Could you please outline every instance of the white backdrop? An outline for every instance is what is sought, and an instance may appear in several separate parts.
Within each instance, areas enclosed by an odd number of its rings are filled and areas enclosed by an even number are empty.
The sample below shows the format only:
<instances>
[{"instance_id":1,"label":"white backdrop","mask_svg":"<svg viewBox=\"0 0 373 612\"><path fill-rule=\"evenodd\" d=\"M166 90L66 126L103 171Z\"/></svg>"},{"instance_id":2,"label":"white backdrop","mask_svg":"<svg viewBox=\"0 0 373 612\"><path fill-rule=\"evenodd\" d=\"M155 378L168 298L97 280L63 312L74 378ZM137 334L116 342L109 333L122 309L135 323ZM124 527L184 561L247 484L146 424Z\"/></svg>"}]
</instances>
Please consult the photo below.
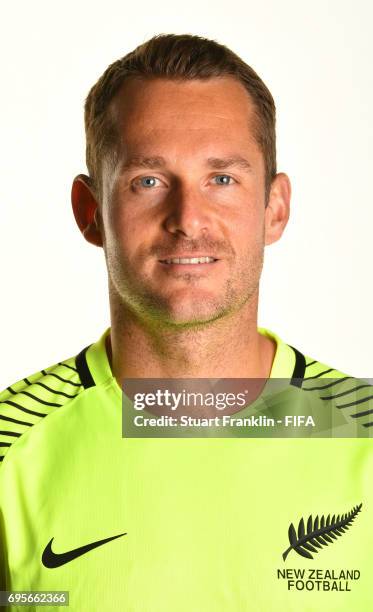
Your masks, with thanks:
<instances>
[{"instance_id":1,"label":"white backdrop","mask_svg":"<svg viewBox=\"0 0 373 612\"><path fill-rule=\"evenodd\" d=\"M92 0L60 3L34 0L9 3L2 11L0 39L1 50L1 167L0 198L2 226L1 239L1 388L73 354L96 339L110 323L103 252L85 242L76 228L70 206L70 187L73 176L85 170L84 155L83 104L89 89L109 64L156 33L194 33L213 38L231 47L261 75L273 94L278 107L278 169L288 173L293 184L292 218L281 242L267 249L261 296L260 322L306 353L356 376L373 376L371 311L373 306L372 267L372 208L373 72L372 3L363 0L265 1L238 0L206 2L191 0L183 3L164 0L127 3L111 0L94 4Z\"/></svg>"}]
</instances>

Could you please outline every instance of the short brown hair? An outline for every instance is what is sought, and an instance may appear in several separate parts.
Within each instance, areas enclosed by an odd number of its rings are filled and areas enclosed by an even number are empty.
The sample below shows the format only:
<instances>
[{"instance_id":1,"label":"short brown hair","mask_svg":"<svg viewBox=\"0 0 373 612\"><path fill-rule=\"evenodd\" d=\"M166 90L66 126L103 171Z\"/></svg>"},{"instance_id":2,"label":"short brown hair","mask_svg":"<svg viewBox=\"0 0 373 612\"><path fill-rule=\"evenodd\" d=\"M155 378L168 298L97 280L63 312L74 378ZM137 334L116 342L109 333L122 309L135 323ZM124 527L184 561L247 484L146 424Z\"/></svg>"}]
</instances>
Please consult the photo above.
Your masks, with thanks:
<instances>
[{"instance_id":1,"label":"short brown hair","mask_svg":"<svg viewBox=\"0 0 373 612\"><path fill-rule=\"evenodd\" d=\"M95 188L101 191L101 167L103 156L109 153L113 154L116 147L117 137L115 127L109 116L108 107L126 79L133 76L147 78L161 77L171 79L205 79L222 76L232 76L242 83L249 94L254 105L256 117L255 136L264 157L267 194L273 178L276 174L276 162L275 105L271 93L255 71L227 47L209 39L194 35L163 34L152 38L109 66L88 94L85 105L86 157L87 167Z\"/></svg>"}]
</instances>

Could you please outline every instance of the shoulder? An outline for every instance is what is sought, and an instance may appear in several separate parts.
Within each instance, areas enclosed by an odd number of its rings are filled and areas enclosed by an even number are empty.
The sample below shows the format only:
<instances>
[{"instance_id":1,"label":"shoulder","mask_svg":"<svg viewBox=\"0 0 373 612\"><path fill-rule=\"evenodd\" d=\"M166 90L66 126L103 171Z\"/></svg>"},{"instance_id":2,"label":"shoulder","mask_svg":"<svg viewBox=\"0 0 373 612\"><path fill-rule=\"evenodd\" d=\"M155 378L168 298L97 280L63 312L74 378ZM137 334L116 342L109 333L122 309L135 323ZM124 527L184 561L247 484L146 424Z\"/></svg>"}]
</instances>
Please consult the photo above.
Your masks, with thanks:
<instances>
[{"instance_id":1,"label":"shoulder","mask_svg":"<svg viewBox=\"0 0 373 612\"><path fill-rule=\"evenodd\" d=\"M323 404L326 410L337 412L344 415L345 419L364 432L358 435L370 435L373 424L373 386L371 380L356 378L311 357L304 356L304 373L300 386L309 398Z\"/></svg>"},{"instance_id":2,"label":"shoulder","mask_svg":"<svg viewBox=\"0 0 373 612\"><path fill-rule=\"evenodd\" d=\"M349 376L337 368L315 359L309 356L304 356L305 363L304 364L304 380L311 380L320 378L324 379L328 379L335 378L333 379L350 378L354 378Z\"/></svg>"},{"instance_id":3,"label":"shoulder","mask_svg":"<svg viewBox=\"0 0 373 612\"><path fill-rule=\"evenodd\" d=\"M11 446L35 425L57 410L68 405L84 392L84 381L79 366L79 359L86 349L78 355L64 360L13 383L0 393L0 465Z\"/></svg>"}]
</instances>

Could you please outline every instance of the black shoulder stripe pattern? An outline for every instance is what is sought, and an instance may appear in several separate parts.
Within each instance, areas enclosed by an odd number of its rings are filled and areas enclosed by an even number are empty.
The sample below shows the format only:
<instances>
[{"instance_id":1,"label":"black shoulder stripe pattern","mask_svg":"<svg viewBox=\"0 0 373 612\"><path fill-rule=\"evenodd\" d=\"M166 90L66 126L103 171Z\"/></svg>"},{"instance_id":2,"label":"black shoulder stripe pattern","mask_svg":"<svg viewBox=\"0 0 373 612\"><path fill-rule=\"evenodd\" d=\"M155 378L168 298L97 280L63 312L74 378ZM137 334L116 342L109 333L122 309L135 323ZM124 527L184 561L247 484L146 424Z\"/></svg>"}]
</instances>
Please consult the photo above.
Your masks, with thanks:
<instances>
[{"instance_id":1,"label":"black shoulder stripe pattern","mask_svg":"<svg viewBox=\"0 0 373 612\"><path fill-rule=\"evenodd\" d=\"M316 363L318 362L315 360L312 361L306 364L305 368L307 368L315 364Z\"/></svg>"},{"instance_id":2,"label":"black shoulder stripe pattern","mask_svg":"<svg viewBox=\"0 0 373 612\"><path fill-rule=\"evenodd\" d=\"M26 422L15 419L11 417L7 417L3 415L0 414L0 419L3 420L21 425L30 426L34 425L33 424L33 423Z\"/></svg>"},{"instance_id":3,"label":"black shoulder stripe pattern","mask_svg":"<svg viewBox=\"0 0 373 612\"><path fill-rule=\"evenodd\" d=\"M12 446L19 448L18 442L24 434L30 431L34 425L44 421L44 417L48 416L53 412L58 411L76 400L78 395L85 391L75 365L75 355L65 360L38 371L16 382L1 393L0 402L0 456L4 457Z\"/></svg>"},{"instance_id":4,"label":"black shoulder stripe pattern","mask_svg":"<svg viewBox=\"0 0 373 612\"><path fill-rule=\"evenodd\" d=\"M90 345L82 350L76 357L76 365L80 378L82 384L85 389L95 386L94 380L89 369L86 357L86 353Z\"/></svg>"},{"instance_id":5,"label":"black shoulder stripe pattern","mask_svg":"<svg viewBox=\"0 0 373 612\"><path fill-rule=\"evenodd\" d=\"M303 390L308 391L317 391L327 389L331 387L346 381L346 380L351 379L353 378L349 376L345 376L347 377L339 378L339 379L325 385L316 387L303 387ZM311 379L307 379L305 380L309 380Z\"/></svg>"},{"instance_id":6,"label":"black shoulder stripe pattern","mask_svg":"<svg viewBox=\"0 0 373 612\"><path fill-rule=\"evenodd\" d=\"M373 409L370 409L365 411L349 415L354 418L358 418L362 416L365 416L369 414L373 414Z\"/></svg>"},{"instance_id":7,"label":"black shoulder stripe pattern","mask_svg":"<svg viewBox=\"0 0 373 612\"><path fill-rule=\"evenodd\" d=\"M41 404L54 407L61 407L61 404L56 403L52 402L48 402L26 391L19 391L18 394L22 394L27 396Z\"/></svg>"},{"instance_id":8,"label":"black shoulder stripe pattern","mask_svg":"<svg viewBox=\"0 0 373 612\"><path fill-rule=\"evenodd\" d=\"M334 369L332 368L328 368L328 369L321 372L316 375L312 376L306 378L306 380L311 380L319 378L330 372L334 371Z\"/></svg>"},{"instance_id":9,"label":"black shoulder stripe pattern","mask_svg":"<svg viewBox=\"0 0 373 612\"><path fill-rule=\"evenodd\" d=\"M62 362L58 362L58 366L59 365L63 366L75 372L77 372L77 369L69 365Z\"/></svg>"},{"instance_id":10,"label":"black shoulder stripe pattern","mask_svg":"<svg viewBox=\"0 0 373 612\"><path fill-rule=\"evenodd\" d=\"M331 400L339 398L348 395L361 389L371 387L371 385L367 384L363 384L358 386L347 390L340 393L334 394L336 395L320 396L321 401L322 400Z\"/></svg>"},{"instance_id":11,"label":"black shoulder stripe pattern","mask_svg":"<svg viewBox=\"0 0 373 612\"><path fill-rule=\"evenodd\" d=\"M26 413L31 414L35 416L39 416L43 417L47 415L46 414L31 410L24 407L10 400L5 400L1 403L10 405Z\"/></svg>"},{"instance_id":12,"label":"black shoulder stripe pattern","mask_svg":"<svg viewBox=\"0 0 373 612\"><path fill-rule=\"evenodd\" d=\"M72 382L72 381L65 379L58 375L53 372L49 372L45 370L41 370L41 373L45 376L52 376L58 379L63 382L70 384L76 387L80 387L81 385L82 384Z\"/></svg>"},{"instance_id":13,"label":"black shoulder stripe pattern","mask_svg":"<svg viewBox=\"0 0 373 612\"><path fill-rule=\"evenodd\" d=\"M294 386L301 387L305 375L306 361L305 356L299 351L293 347L289 345L294 352L296 361L295 360L295 365L290 384Z\"/></svg>"},{"instance_id":14,"label":"black shoulder stripe pattern","mask_svg":"<svg viewBox=\"0 0 373 612\"><path fill-rule=\"evenodd\" d=\"M77 397L76 396L80 393L78 392L74 394L68 394L64 392L60 391L57 391L46 385L45 384L38 381L34 383L30 383L27 379L24 379L26 383L30 386L33 384L33 385L37 385L56 395L60 395L64 397L71 398ZM58 404L56 404L56 406L61 406Z\"/></svg>"},{"instance_id":15,"label":"black shoulder stripe pattern","mask_svg":"<svg viewBox=\"0 0 373 612\"><path fill-rule=\"evenodd\" d=\"M372 399L373 399L373 395L371 395L364 398L362 398L353 402L352 402L345 404L337 405L338 408L344 408L349 407L363 403ZM353 416L357 416L355 415L350 415Z\"/></svg>"},{"instance_id":16,"label":"black shoulder stripe pattern","mask_svg":"<svg viewBox=\"0 0 373 612\"><path fill-rule=\"evenodd\" d=\"M3 430L0 430L0 435L3 435L16 437L20 437L21 435L20 433L7 431Z\"/></svg>"}]
</instances>

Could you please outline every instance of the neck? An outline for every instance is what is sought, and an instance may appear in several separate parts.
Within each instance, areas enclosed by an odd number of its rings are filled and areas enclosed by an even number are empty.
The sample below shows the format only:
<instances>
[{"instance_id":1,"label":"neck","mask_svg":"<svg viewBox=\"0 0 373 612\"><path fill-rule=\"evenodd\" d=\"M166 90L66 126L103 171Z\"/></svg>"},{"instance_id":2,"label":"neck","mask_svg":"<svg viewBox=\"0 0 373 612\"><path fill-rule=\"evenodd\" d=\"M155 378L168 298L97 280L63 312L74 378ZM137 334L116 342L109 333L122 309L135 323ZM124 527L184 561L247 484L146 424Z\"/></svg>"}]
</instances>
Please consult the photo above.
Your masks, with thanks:
<instances>
[{"instance_id":1,"label":"neck","mask_svg":"<svg viewBox=\"0 0 373 612\"><path fill-rule=\"evenodd\" d=\"M111 301L111 332L106 346L113 373L120 386L124 378L265 378L269 377L276 349L275 342L257 332L257 300L253 303L247 304L239 311L208 324L196 328L182 329L149 325L140 320L122 305L118 306Z\"/></svg>"}]
</instances>

